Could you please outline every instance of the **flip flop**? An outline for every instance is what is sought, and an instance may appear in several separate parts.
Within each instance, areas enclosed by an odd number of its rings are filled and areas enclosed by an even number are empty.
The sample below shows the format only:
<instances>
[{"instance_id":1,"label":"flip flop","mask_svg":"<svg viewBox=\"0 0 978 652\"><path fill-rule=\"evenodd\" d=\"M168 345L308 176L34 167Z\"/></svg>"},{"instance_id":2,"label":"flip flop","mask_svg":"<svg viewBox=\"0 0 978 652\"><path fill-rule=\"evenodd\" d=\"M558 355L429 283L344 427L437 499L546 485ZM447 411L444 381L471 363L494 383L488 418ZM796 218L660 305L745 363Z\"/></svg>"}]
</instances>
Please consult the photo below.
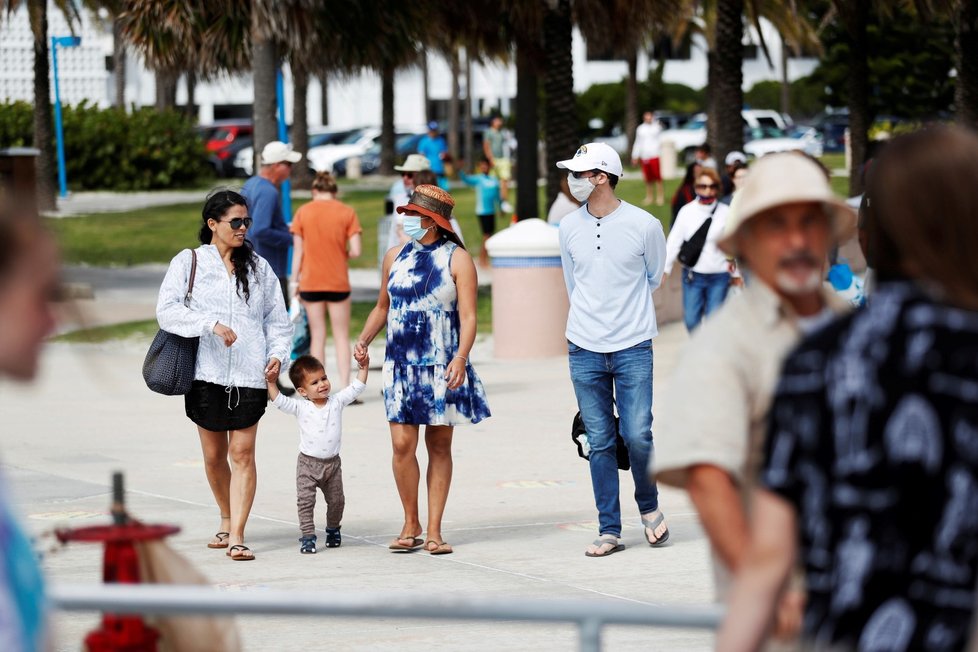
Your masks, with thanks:
<instances>
[{"instance_id":1,"label":"flip flop","mask_svg":"<svg viewBox=\"0 0 978 652\"><path fill-rule=\"evenodd\" d=\"M585 551L585 556L590 557L605 557L621 551L625 549L625 545L620 543L618 537L610 534L604 534L592 542L593 545L599 548L604 545L614 546L602 553Z\"/></svg>"},{"instance_id":2,"label":"flip flop","mask_svg":"<svg viewBox=\"0 0 978 652\"><path fill-rule=\"evenodd\" d=\"M414 551L421 547L424 543L423 539L416 537L400 537L393 539L388 548L393 551ZM403 544L402 541L411 541L410 545Z\"/></svg>"},{"instance_id":3,"label":"flip flop","mask_svg":"<svg viewBox=\"0 0 978 652\"><path fill-rule=\"evenodd\" d=\"M211 549L222 549L227 548L229 544L228 541L230 534L229 532L217 532L214 537L218 539L218 543L212 542L207 543L207 547Z\"/></svg>"},{"instance_id":4,"label":"flip flop","mask_svg":"<svg viewBox=\"0 0 978 652\"><path fill-rule=\"evenodd\" d=\"M641 519L644 533L649 545L655 547L663 544L669 539L669 533L668 527L660 537L656 538L650 537L647 528L654 532L655 528L664 522L664 515L658 510L652 514L658 514L654 519L649 519L642 515Z\"/></svg>"},{"instance_id":5,"label":"flip flop","mask_svg":"<svg viewBox=\"0 0 978 652\"><path fill-rule=\"evenodd\" d=\"M238 544L231 546L226 554L234 561L251 561L255 559L254 555L247 546ZM245 552L252 554L246 556ZM236 552L241 554L233 554Z\"/></svg>"},{"instance_id":6,"label":"flip flop","mask_svg":"<svg viewBox=\"0 0 978 652\"><path fill-rule=\"evenodd\" d=\"M443 541L439 542L434 540L428 540L424 545L426 551L432 555L438 555L451 554L453 550L452 546Z\"/></svg>"}]
</instances>

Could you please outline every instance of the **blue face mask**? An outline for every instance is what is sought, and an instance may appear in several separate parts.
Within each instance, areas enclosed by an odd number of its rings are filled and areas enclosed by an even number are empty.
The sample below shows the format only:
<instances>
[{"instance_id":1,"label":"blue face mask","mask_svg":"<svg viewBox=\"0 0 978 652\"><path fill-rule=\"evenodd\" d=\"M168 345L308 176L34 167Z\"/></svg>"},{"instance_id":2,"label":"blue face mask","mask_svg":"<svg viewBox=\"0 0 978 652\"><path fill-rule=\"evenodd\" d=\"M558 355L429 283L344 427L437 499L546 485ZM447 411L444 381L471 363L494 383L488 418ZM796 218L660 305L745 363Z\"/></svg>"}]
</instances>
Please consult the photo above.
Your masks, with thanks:
<instances>
[{"instance_id":1,"label":"blue face mask","mask_svg":"<svg viewBox=\"0 0 978 652\"><path fill-rule=\"evenodd\" d=\"M419 240L423 238L430 228L425 228L421 227L421 216L404 216L403 229L405 234L415 240Z\"/></svg>"}]
</instances>

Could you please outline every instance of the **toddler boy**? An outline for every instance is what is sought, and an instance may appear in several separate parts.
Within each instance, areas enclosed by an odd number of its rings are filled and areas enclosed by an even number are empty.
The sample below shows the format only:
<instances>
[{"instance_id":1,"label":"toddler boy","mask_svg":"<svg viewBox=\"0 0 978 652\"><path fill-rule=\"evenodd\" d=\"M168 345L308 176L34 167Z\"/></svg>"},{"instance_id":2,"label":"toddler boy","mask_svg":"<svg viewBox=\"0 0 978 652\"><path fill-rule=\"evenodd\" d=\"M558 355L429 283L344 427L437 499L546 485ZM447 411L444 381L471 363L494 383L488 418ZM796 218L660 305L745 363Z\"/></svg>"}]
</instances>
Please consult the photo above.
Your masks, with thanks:
<instances>
[{"instance_id":1,"label":"toddler boy","mask_svg":"<svg viewBox=\"0 0 978 652\"><path fill-rule=\"evenodd\" d=\"M350 385L335 395L330 395L331 385L321 361L309 355L299 356L289 368L289 377L301 398L290 398L279 392L276 383L277 377L266 376L269 396L275 406L282 411L297 417L300 431L300 450L297 461L296 478L298 515L301 535L299 541L301 554L317 553L314 517L317 488L323 492L327 506L326 528L326 547L333 548L341 545L340 526L345 504L342 480L340 453L342 427L342 411L363 392L367 378L369 357L365 354L357 358L359 369L357 377Z\"/></svg>"}]
</instances>

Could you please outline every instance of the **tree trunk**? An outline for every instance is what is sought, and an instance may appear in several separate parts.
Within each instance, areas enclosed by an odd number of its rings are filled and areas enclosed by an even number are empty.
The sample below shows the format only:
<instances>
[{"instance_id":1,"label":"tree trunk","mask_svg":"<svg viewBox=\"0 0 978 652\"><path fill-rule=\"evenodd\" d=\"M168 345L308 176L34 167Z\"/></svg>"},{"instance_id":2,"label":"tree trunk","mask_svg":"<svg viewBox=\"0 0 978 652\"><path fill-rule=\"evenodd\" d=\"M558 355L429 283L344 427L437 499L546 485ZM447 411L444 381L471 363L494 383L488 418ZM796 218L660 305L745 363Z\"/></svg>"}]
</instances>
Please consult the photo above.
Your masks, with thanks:
<instances>
[{"instance_id":1,"label":"tree trunk","mask_svg":"<svg viewBox=\"0 0 978 652\"><path fill-rule=\"evenodd\" d=\"M573 87L572 30L570 0L557 0L553 3L548 3L543 20L543 39L545 62L544 88L545 94L545 146L547 187L546 192L547 207L553 202L560 190L560 180L567 173L550 162L570 157L579 145L576 129L576 105Z\"/></svg>"},{"instance_id":2,"label":"tree trunk","mask_svg":"<svg viewBox=\"0 0 978 652\"><path fill-rule=\"evenodd\" d=\"M161 112L167 110L173 110L176 106L176 91L179 74L175 72L166 70L157 70L155 73L155 85L156 89L155 106L156 110Z\"/></svg>"},{"instance_id":3,"label":"tree trunk","mask_svg":"<svg viewBox=\"0 0 978 652\"><path fill-rule=\"evenodd\" d=\"M421 65L423 88L423 119L426 123L431 120L430 106L429 75L427 53L423 51L421 57Z\"/></svg>"},{"instance_id":4,"label":"tree trunk","mask_svg":"<svg viewBox=\"0 0 978 652\"><path fill-rule=\"evenodd\" d=\"M324 126L329 124L328 90L328 78L327 73L324 71L319 73L318 78L321 89L320 107L321 111L320 124Z\"/></svg>"},{"instance_id":5,"label":"tree trunk","mask_svg":"<svg viewBox=\"0 0 978 652\"><path fill-rule=\"evenodd\" d=\"M381 70L382 84L382 117L380 175L390 175L394 173L395 145L394 122L394 92L395 70L393 63L386 63Z\"/></svg>"},{"instance_id":6,"label":"tree trunk","mask_svg":"<svg viewBox=\"0 0 978 652\"><path fill-rule=\"evenodd\" d=\"M197 73L192 70L186 72L185 77L186 89L187 93L186 114L196 122L197 120L197 109L195 100L197 81Z\"/></svg>"},{"instance_id":7,"label":"tree trunk","mask_svg":"<svg viewBox=\"0 0 978 652\"><path fill-rule=\"evenodd\" d=\"M459 129L460 99L461 91L460 86L461 66L458 46L453 46L449 57L451 78L451 93L448 104L447 135L447 143L449 155L453 161L457 161L459 153Z\"/></svg>"},{"instance_id":8,"label":"tree trunk","mask_svg":"<svg viewBox=\"0 0 978 652\"><path fill-rule=\"evenodd\" d=\"M956 21L957 29L956 39L957 53L956 108L958 122L973 129L978 129L978 68L974 62L978 62L978 0L960 0Z\"/></svg>"},{"instance_id":9,"label":"tree trunk","mask_svg":"<svg viewBox=\"0 0 978 652\"><path fill-rule=\"evenodd\" d=\"M538 137L538 93L537 74L533 60L527 50L529 46L518 43L516 49L517 80L515 136L517 140L516 163L516 214L520 220L539 216L537 185L538 159L537 145Z\"/></svg>"},{"instance_id":10,"label":"tree trunk","mask_svg":"<svg viewBox=\"0 0 978 652\"><path fill-rule=\"evenodd\" d=\"M54 146L53 123L49 69L49 60L47 8L47 0L30 0L28 7L29 18L34 38L34 79L33 144L40 152L36 160L37 204L38 209L43 211L56 210L56 190L55 186L56 166Z\"/></svg>"},{"instance_id":11,"label":"tree trunk","mask_svg":"<svg viewBox=\"0 0 978 652\"><path fill-rule=\"evenodd\" d=\"M117 16L113 21L113 58L114 106L125 109L126 69L127 60L126 43L121 28L122 22Z\"/></svg>"},{"instance_id":12,"label":"tree trunk","mask_svg":"<svg viewBox=\"0 0 978 652\"><path fill-rule=\"evenodd\" d=\"M790 82L788 72L788 46L783 36L781 38L781 67L782 75L780 92L780 110L782 114L790 114Z\"/></svg>"},{"instance_id":13,"label":"tree trunk","mask_svg":"<svg viewBox=\"0 0 978 652\"><path fill-rule=\"evenodd\" d=\"M635 142L636 129L639 123L637 68L638 54L636 50L630 54L627 60L627 74L625 88L625 111L624 118L627 141L627 151L626 156L630 156Z\"/></svg>"},{"instance_id":14,"label":"tree trunk","mask_svg":"<svg viewBox=\"0 0 978 652\"><path fill-rule=\"evenodd\" d=\"M713 155L717 161L722 161L729 151L743 150L743 124L741 113L743 102L742 80L743 50L743 0L718 0L716 24L716 48L715 56L711 63L717 67L712 79L713 89L713 102L712 111L716 116Z\"/></svg>"},{"instance_id":15,"label":"tree trunk","mask_svg":"<svg viewBox=\"0 0 978 652\"><path fill-rule=\"evenodd\" d=\"M277 104L277 91L276 76L279 63L275 43L259 36L260 31L255 23L258 19L257 12L252 11L252 61L253 83L253 148L255 159L255 174L260 170L260 154L265 145L278 139L276 114Z\"/></svg>"},{"instance_id":16,"label":"tree trunk","mask_svg":"<svg viewBox=\"0 0 978 652\"><path fill-rule=\"evenodd\" d=\"M307 162L308 146L308 91L310 76L305 67L292 61L291 69L293 80L293 105L291 141L295 150L301 153L303 158L300 163L294 167L291 178L296 189L308 189L312 183Z\"/></svg>"},{"instance_id":17,"label":"tree trunk","mask_svg":"<svg viewBox=\"0 0 978 652\"><path fill-rule=\"evenodd\" d=\"M465 157L469 164L468 169L464 171L471 173L481 156L477 155L474 149L474 136L473 121L472 98L472 69L470 53L466 48L465 65L465 73L466 87L463 114L464 112L464 147Z\"/></svg>"},{"instance_id":18,"label":"tree trunk","mask_svg":"<svg viewBox=\"0 0 978 652\"><path fill-rule=\"evenodd\" d=\"M873 118L870 103L870 74L868 60L869 55L867 30L868 10L865 2L836 2L844 22L849 42L850 52L850 62L847 89L849 100L849 123L851 158L849 196L859 195L863 190L862 170L868 148L868 130Z\"/></svg>"}]
</instances>

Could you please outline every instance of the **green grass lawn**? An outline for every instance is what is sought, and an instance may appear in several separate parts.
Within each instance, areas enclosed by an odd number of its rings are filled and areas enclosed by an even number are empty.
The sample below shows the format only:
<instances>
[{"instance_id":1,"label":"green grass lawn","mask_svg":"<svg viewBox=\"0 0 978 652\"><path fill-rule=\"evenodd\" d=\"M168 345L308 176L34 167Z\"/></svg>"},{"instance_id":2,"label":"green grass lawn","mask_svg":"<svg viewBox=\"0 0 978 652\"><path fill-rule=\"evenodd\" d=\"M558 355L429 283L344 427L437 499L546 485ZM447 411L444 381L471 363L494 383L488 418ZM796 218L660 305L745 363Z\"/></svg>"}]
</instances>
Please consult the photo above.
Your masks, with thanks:
<instances>
[{"instance_id":1,"label":"green grass lawn","mask_svg":"<svg viewBox=\"0 0 978 652\"><path fill-rule=\"evenodd\" d=\"M123 339L141 339L148 340L153 337L158 329L157 321L153 319L128 322L79 330L51 338L56 342L79 343L100 343ZM492 329L492 309L491 290L487 287L480 287L477 306L477 332L481 334L490 333ZM352 306L350 332L352 338L359 334L367 317L374 306L374 302L353 302Z\"/></svg>"},{"instance_id":2,"label":"green grass lawn","mask_svg":"<svg viewBox=\"0 0 978 652\"><path fill-rule=\"evenodd\" d=\"M60 239L66 261L75 264L81 263L102 266L128 266L146 263L166 263L181 249L196 246L200 220L201 204L182 204L136 210L122 213L97 214L66 218L50 218L47 222ZM341 199L356 209L363 229L363 255L350 263L356 268L371 268L377 265L377 227L383 212L386 191L343 191L341 183ZM455 214L461 226L464 239L473 257L478 257L482 244L481 232L474 211L474 189L465 187L452 190L456 201ZM644 186L638 169L626 168L626 174L618 186L618 196L639 206L644 196ZM651 211L667 228L671 217L668 203L679 184L679 179L665 181L667 206L651 206ZM832 189L842 197L846 196L848 180L842 177L832 177ZM826 155L825 162L831 168L839 168L843 163L839 155ZM544 201L544 188L539 189L539 206L544 218L548 207ZM500 216L497 220L497 230L507 227L507 219ZM307 200L295 199L292 206L294 211ZM511 201L515 201L515 194L511 191Z\"/></svg>"}]
</instances>

